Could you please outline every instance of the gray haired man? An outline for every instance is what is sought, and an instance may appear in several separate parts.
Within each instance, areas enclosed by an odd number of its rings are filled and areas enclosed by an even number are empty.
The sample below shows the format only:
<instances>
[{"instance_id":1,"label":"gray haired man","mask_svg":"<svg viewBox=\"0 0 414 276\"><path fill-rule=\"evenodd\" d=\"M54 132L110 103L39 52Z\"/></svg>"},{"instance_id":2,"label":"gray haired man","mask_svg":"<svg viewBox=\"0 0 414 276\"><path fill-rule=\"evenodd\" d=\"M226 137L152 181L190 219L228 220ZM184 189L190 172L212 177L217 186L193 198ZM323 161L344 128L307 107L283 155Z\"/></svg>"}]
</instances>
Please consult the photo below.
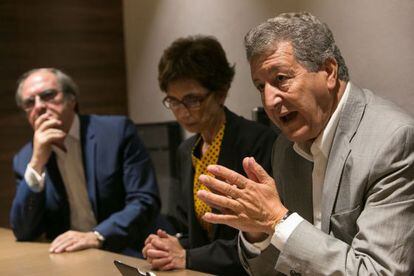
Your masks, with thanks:
<instances>
[{"instance_id":1,"label":"gray haired man","mask_svg":"<svg viewBox=\"0 0 414 276\"><path fill-rule=\"evenodd\" d=\"M414 119L393 104L350 82L347 68L328 26L309 13L288 13L270 19L249 31L245 38L245 44L253 81L261 95L264 107L270 119L280 128L283 133L274 144L273 167L274 178L270 177L252 157L246 157L243 162L247 178L221 166L210 166L209 170L216 178L204 175L199 178L213 192L199 191L198 196L208 204L221 210L221 214L207 213L203 218L210 223L223 223L241 230L239 246L241 259L246 269L252 274L331 275L409 275L414 271Z\"/></svg>"}]
</instances>

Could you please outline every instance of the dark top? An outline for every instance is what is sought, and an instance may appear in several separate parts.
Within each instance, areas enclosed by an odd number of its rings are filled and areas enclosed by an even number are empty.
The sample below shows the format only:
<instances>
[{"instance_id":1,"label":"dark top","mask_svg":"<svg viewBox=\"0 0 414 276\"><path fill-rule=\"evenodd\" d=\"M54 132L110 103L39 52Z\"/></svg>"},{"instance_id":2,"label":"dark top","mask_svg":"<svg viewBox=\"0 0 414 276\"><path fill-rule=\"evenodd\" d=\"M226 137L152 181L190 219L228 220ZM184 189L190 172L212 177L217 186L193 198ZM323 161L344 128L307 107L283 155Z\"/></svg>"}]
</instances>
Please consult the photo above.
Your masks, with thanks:
<instances>
[{"instance_id":1,"label":"dark top","mask_svg":"<svg viewBox=\"0 0 414 276\"><path fill-rule=\"evenodd\" d=\"M183 238L179 239L186 251L186 268L215 274L236 275L242 275L246 274L239 260L237 249L237 242L238 230L225 225L213 225L212 239L209 238L207 233L200 224L195 215L193 193L193 184L194 170L191 159L192 150L200 134L197 134L184 141L180 146L178 152L178 182L172 186L170 194L171 198L170 203L171 214L178 231L183 233ZM266 126L244 119L225 108L226 124L222 145L217 163L244 175L242 164L243 158L251 156L271 174L271 158L272 146L277 136L275 132Z\"/></svg>"}]
</instances>

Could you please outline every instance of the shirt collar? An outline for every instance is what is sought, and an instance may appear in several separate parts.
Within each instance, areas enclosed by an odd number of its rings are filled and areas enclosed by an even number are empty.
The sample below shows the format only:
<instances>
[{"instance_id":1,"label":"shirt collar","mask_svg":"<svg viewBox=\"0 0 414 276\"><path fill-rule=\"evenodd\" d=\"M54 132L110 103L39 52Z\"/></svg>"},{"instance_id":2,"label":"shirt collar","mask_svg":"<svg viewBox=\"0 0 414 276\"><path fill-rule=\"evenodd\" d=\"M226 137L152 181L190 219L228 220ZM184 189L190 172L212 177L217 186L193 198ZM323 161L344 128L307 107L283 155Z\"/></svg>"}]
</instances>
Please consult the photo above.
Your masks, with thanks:
<instances>
[{"instance_id":1,"label":"shirt collar","mask_svg":"<svg viewBox=\"0 0 414 276\"><path fill-rule=\"evenodd\" d=\"M313 161L313 156L320 153L327 159L332 145L334 136L339 122L340 115L345 104L348 98L349 93L351 84L348 82L345 89L344 93L341 98L336 109L335 110L324 129L314 141L313 143L306 142L304 143L295 143L293 147L296 152L297 153L309 161Z\"/></svg>"}]
</instances>

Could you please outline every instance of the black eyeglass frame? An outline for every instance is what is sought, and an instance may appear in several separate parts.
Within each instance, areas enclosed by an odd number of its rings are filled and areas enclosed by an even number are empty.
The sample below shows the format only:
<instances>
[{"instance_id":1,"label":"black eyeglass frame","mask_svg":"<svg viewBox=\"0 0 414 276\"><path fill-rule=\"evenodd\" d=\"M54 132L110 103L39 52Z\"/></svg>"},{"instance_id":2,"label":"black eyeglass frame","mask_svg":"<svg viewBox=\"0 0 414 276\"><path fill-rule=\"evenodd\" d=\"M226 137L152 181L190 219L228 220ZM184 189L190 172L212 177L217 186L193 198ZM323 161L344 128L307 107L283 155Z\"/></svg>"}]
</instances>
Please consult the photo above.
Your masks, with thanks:
<instances>
[{"instance_id":1,"label":"black eyeglass frame","mask_svg":"<svg viewBox=\"0 0 414 276\"><path fill-rule=\"evenodd\" d=\"M188 110L195 110L201 107L202 104L210 95L215 94L211 92L203 96L196 96L192 95L191 97L187 98L184 97L182 100L180 100L174 97L168 96L166 96L162 101L163 105L168 109L172 110L176 110L181 106L185 107ZM176 106L171 105L171 100L174 101Z\"/></svg>"},{"instance_id":2,"label":"black eyeglass frame","mask_svg":"<svg viewBox=\"0 0 414 276\"><path fill-rule=\"evenodd\" d=\"M24 111L29 112L34 108L36 101L36 97L39 97L42 102L45 103L51 102L55 99L59 92L59 90L55 89L47 89L43 91L34 96L29 97L21 101L21 106Z\"/></svg>"}]
</instances>

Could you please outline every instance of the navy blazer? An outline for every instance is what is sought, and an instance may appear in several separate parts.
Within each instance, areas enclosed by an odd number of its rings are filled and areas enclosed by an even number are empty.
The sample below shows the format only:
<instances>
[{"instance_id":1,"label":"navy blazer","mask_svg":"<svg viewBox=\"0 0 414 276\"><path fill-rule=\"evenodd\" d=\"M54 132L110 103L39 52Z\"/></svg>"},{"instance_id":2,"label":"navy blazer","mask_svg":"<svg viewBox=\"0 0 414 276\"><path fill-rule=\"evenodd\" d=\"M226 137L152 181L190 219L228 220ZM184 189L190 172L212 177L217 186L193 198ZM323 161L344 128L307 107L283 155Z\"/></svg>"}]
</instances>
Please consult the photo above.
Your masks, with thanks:
<instances>
[{"instance_id":1,"label":"navy blazer","mask_svg":"<svg viewBox=\"0 0 414 276\"><path fill-rule=\"evenodd\" d=\"M241 275L246 273L240 262L237 251L237 242L238 230L225 225L217 224L213 225L212 239L210 239L196 217L194 208L193 189L194 170L191 159L192 149L200 135L196 135L186 140L180 145L178 153L179 181L172 186L170 205L172 221L179 232L183 232L184 236L180 241L186 251L186 264L187 268L214 274ZM267 172L271 174L271 158L272 146L277 136L275 132L269 128L254 122L244 119L225 108L226 124L219 157L217 163L245 175L242 165L242 158L252 156L263 166Z\"/></svg>"},{"instance_id":2,"label":"navy blazer","mask_svg":"<svg viewBox=\"0 0 414 276\"><path fill-rule=\"evenodd\" d=\"M148 227L159 212L160 204L157 185L154 170L148 154L138 136L134 124L127 118L123 116L99 116L95 115L85 116L80 115L80 134L84 171L87 184L87 190L92 209L98 224L94 229L106 237L102 248L113 251L133 255L139 254ZM32 142L24 146L14 158L13 166L17 183L16 193L12 206L10 218L12 227L17 240L22 241L35 240L45 232L47 239L52 239L70 229L70 211L66 191L57 164L55 154L52 154L46 166L45 189L41 192L33 192L27 184L24 178L24 173L32 155Z\"/></svg>"}]
</instances>

